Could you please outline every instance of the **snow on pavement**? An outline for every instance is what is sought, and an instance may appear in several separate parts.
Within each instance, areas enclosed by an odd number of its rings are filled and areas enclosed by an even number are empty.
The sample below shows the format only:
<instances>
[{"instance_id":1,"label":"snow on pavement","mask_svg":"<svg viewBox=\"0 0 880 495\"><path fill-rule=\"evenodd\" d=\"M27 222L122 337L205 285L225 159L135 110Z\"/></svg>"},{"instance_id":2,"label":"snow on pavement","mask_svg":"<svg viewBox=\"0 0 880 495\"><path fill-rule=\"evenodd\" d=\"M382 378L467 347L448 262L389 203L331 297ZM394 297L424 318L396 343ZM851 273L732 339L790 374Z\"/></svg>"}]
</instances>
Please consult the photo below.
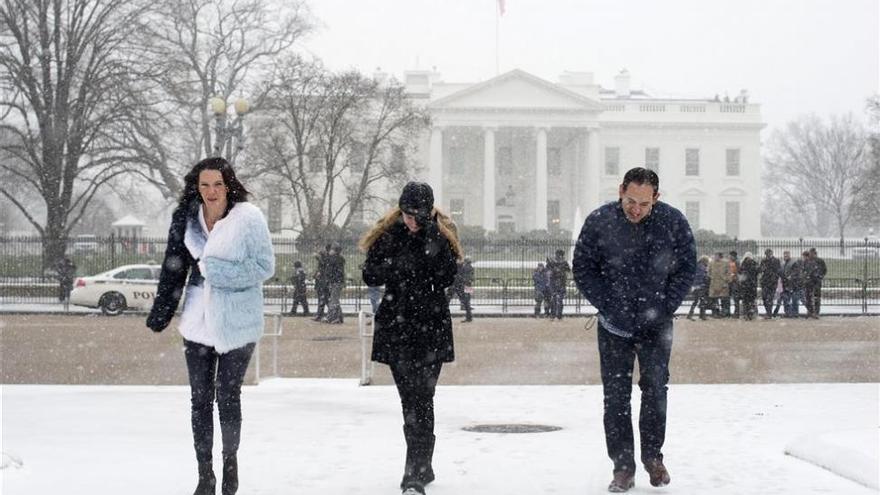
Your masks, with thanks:
<instances>
[{"instance_id":1,"label":"snow on pavement","mask_svg":"<svg viewBox=\"0 0 880 495\"><path fill-rule=\"evenodd\" d=\"M667 442L664 451L673 482L664 489L652 488L642 470L637 473L635 494L876 494L878 471L880 386L872 384L676 385L670 387ZM0 487L4 495L47 495L59 492L93 495L192 494L196 472L189 422L188 387L3 385L0 448L13 461L0 471ZM605 493L611 473L602 431L602 394L599 386L442 386L442 375L436 398L437 442L434 465L438 480L427 487L430 495L455 495L474 493L513 495ZM399 402L393 386L358 387L355 380L305 379L277 379L244 388L242 400L245 420L240 455L241 495L286 494L355 495L397 494L403 466L403 443ZM546 433L514 434L470 433L461 428L486 423L528 423L560 426L563 430ZM219 472L219 427L215 430L215 463ZM638 410L638 388L634 389L634 411Z\"/></svg>"}]
</instances>

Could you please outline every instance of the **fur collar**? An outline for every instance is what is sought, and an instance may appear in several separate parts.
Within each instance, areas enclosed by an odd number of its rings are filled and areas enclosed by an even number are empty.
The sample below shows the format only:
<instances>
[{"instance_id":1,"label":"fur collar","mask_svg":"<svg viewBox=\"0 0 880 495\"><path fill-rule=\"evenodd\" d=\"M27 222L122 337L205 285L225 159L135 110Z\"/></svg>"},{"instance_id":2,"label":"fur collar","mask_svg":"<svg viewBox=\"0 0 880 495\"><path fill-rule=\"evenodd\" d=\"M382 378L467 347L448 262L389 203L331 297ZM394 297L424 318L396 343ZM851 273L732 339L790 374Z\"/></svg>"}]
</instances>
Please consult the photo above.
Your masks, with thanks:
<instances>
[{"instance_id":1,"label":"fur collar","mask_svg":"<svg viewBox=\"0 0 880 495\"><path fill-rule=\"evenodd\" d=\"M240 236L249 223L262 221L262 213L257 207L248 202L238 202L231 208L226 216L216 222L209 236L203 229L199 217L200 213L197 209L195 214L189 217L184 238L184 242L194 259L202 259L208 256L212 256L225 259L240 259L243 254L243 240Z\"/></svg>"}]
</instances>

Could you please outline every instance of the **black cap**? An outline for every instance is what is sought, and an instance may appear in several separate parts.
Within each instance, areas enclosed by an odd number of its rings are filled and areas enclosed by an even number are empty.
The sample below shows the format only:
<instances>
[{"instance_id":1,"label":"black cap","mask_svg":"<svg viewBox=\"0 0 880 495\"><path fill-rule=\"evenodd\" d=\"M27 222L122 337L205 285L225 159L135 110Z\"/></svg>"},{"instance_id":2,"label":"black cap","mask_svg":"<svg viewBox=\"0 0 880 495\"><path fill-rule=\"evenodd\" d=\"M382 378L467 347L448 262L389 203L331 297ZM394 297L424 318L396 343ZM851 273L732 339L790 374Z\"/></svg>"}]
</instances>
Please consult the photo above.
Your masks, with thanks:
<instances>
[{"instance_id":1,"label":"black cap","mask_svg":"<svg viewBox=\"0 0 880 495\"><path fill-rule=\"evenodd\" d=\"M399 199L399 208L403 211L411 215L418 217L430 217L434 201L433 191L430 185L420 182L408 182L405 186Z\"/></svg>"}]
</instances>

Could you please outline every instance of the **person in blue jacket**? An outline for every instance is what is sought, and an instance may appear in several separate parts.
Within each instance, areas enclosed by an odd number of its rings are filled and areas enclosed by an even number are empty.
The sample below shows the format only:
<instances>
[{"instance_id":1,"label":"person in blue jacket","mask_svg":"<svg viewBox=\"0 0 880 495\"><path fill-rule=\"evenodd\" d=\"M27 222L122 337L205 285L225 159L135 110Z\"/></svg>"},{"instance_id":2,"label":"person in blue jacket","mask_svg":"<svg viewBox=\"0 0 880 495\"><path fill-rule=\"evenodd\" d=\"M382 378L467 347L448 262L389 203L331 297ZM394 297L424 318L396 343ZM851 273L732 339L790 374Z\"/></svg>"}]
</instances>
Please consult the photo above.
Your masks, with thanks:
<instances>
[{"instance_id":1,"label":"person in blue jacket","mask_svg":"<svg viewBox=\"0 0 880 495\"><path fill-rule=\"evenodd\" d=\"M262 283L274 274L275 263L269 230L262 212L247 200L248 192L237 178L231 165L224 158L214 157L199 161L185 177L183 193L173 214L156 297L145 325L158 333L168 326L185 291L185 301L178 327L183 338L184 352L191 389L191 423L199 477L194 495L214 495L216 484L212 461L213 439L213 403L216 397L221 428L223 465L222 495L235 495L239 485L237 456L242 420L240 397L243 380L256 343L262 334L264 325Z\"/></svg>"},{"instance_id":2,"label":"person in blue jacket","mask_svg":"<svg viewBox=\"0 0 880 495\"><path fill-rule=\"evenodd\" d=\"M668 369L673 337L673 317L692 285L696 270L695 241L687 220L681 212L667 204L659 201L659 176L649 169L639 167L628 170L619 189L619 200L596 208L585 221L574 250L573 274L577 287L598 311L598 345L604 397L604 422L607 452L613 463L613 479L608 488L612 492L625 492L634 486L635 468L631 402L632 380L635 358L639 361L641 404L639 419L641 459L653 486L666 486L671 480L662 455L666 426Z\"/></svg>"}]
</instances>

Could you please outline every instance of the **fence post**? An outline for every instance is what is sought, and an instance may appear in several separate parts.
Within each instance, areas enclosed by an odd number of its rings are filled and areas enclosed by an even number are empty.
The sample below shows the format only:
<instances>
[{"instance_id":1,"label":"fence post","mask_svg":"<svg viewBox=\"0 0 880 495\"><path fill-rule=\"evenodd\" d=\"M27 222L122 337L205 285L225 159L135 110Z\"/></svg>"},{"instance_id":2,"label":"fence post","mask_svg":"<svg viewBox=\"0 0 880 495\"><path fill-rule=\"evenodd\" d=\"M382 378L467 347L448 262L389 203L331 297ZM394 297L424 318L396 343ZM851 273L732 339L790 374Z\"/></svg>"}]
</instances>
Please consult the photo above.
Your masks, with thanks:
<instances>
[{"instance_id":1,"label":"fence post","mask_svg":"<svg viewBox=\"0 0 880 495\"><path fill-rule=\"evenodd\" d=\"M868 244L869 239L866 236L864 239L865 244L864 245L865 250L864 251L863 274L862 287L863 288L862 293L862 307L863 315L868 314L868 259L869 255Z\"/></svg>"},{"instance_id":2,"label":"fence post","mask_svg":"<svg viewBox=\"0 0 880 495\"><path fill-rule=\"evenodd\" d=\"M117 266L116 259L116 252L115 233L111 232L109 237L110 245L111 263L111 267Z\"/></svg>"}]
</instances>

